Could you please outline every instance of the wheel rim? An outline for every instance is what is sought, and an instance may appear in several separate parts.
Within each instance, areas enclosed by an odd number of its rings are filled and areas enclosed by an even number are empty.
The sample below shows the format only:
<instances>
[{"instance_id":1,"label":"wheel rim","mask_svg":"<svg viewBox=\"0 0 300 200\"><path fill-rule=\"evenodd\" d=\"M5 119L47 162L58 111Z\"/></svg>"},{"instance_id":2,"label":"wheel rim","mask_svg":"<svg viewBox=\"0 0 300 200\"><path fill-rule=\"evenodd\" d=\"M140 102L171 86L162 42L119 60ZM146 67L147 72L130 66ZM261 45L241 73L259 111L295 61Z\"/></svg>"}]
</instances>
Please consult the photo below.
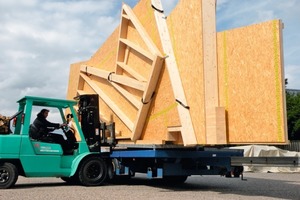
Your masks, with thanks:
<instances>
[{"instance_id":1,"label":"wheel rim","mask_svg":"<svg viewBox=\"0 0 300 200\"><path fill-rule=\"evenodd\" d=\"M0 183L4 183L8 181L9 177L9 175L8 171L2 169L1 171L0 169Z\"/></svg>"},{"instance_id":2,"label":"wheel rim","mask_svg":"<svg viewBox=\"0 0 300 200\"><path fill-rule=\"evenodd\" d=\"M98 180L100 176L101 178L103 175L103 170L100 164L95 162L93 163L91 163L87 168L86 175L89 179L93 180L94 179Z\"/></svg>"}]
</instances>

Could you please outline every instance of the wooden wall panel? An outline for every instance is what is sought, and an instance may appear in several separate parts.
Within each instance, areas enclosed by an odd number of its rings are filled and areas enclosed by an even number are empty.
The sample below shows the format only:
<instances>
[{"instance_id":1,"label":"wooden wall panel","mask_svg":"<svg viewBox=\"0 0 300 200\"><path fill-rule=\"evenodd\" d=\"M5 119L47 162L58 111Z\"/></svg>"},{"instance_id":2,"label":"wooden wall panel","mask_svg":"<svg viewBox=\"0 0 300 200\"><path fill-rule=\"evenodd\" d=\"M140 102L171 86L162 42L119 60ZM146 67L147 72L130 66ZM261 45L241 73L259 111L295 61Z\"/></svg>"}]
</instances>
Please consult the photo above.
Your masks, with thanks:
<instances>
[{"instance_id":1,"label":"wooden wall panel","mask_svg":"<svg viewBox=\"0 0 300 200\"><path fill-rule=\"evenodd\" d=\"M215 76L204 71L210 68L208 63L204 68L204 62L210 49L204 50L202 22L207 15L202 13L202 6L201 1L191 1L181 0L167 19L168 28L186 99L195 132L197 143L202 145L209 144L224 144L224 140L231 144L264 143L286 143L286 122L284 108L284 87L281 42L281 23L277 20L260 24L222 32L217 34L217 45L218 79L214 80L217 84L219 93L215 95L215 83L207 83L204 77ZM166 143L183 144L180 128L182 123L177 109L179 105L176 101L167 65L163 65L149 110L144 127L136 143L143 144L162 144ZM153 66L150 59L146 59L125 45L118 48L119 42L119 26L106 41L89 60L71 65L69 87L67 98L71 99L79 93L95 93L94 89L80 77L79 68L82 63L111 73L117 69L117 74L129 77L134 77L116 64L117 60L124 62L138 74L138 80L148 81ZM135 15L160 52L164 55L153 10L151 6L151 0L141 0L133 10ZM134 123L137 112L136 108L130 103L106 80L92 77L97 84L116 104L120 106L129 119ZM116 132L118 137L123 139L121 143L131 143L132 132L100 97L101 120L116 122ZM129 26L126 30L126 40L133 42L141 49L149 51L148 46L130 21ZM143 92L129 87L123 87L140 102ZM209 99L213 98L219 96L218 102L210 105L210 109L205 110ZM213 86L213 92L206 96L206 92ZM119 49L126 54L117 56ZM207 125L209 119L211 123Z\"/></svg>"},{"instance_id":2,"label":"wooden wall panel","mask_svg":"<svg viewBox=\"0 0 300 200\"><path fill-rule=\"evenodd\" d=\"M176 107L177 106L170 83L169 75L167 69L163 66L161 73L160 80L158 83L154 98L150 108L146 123L142 134L140 140L147 141L159 140L162 141L168 140L168 127L173 126L180 126L180 123L178 113ZM161 51L163 53L155 19L153 14L154 10L151 6L151 0L144 1L140 1L134 9L133 11L139 19L145 29L155 44ZM175 142L183 143L180 140Z\"/></svg>"},{"instance_id":3,"label":"wooden wall panel","mask_svg":"<svg viewBox=\"0 0 300 200\"><path fill-rule=\"evenodd\" d=\"M116 62L117 50L118 42L118 38L119 30L117 27L116 29L110 36L102 45L92 56L86 63L87 65L103 69L103 70L112 71L114 70Z\"/></svg>"},{"instance_id":4,"label":"wooden wall panel","mask_svg":"<svg viewBox=\"0 0 300 200\"><path fill-rule=\"evenodd\" d=\"M69 80L68 84L67 99L72 99L77 96L77 91L80 79L79 78L80 70L80 66L85 63L83 62L79 62L77 63L71 64L69 72Z\"/></svg>"},{"instance_id":5,"label":"wooden wall panel","mask_svg":"<svg viewBox=\"0 0 300 200\"><path fill-rule=\"evenodd\" d=\"M229 143L282 143L286 142L284 99L285 90L284 89L284 75L282 70L283 66L281 61L282 57L281 47L282 43L281 38L281 22L277 20L267 22L218 33L218 62L219 78L220 100L221 105L224 106L227 112L227 131Z\"/></svg>"},{"instance_id":6,"label":"wooden wall panel","mask_svg":"<svg viewBox=\"0 0 300 200\"><path fill-rule=\"evenodd\" d=\"M206 144L205 127L205 112L204 95L203 66L202 25L202 8L201 1L180 1L179 3L167 19L168 27L171 37L174 51L182 82L190 112L198 144Z\"/></svg>"},{"instance_id":7,"label":"wooden wall panel","mask_svg":"<svg viewBox=\"0 0 300 200\"><path fill-rule=\"evenodd\" d=\"M128 56L127 64L133 69L139 73L145 80L147 80L150 74L152 61L150 63L150 60L146 59L144 58L146 57L139 55L141 54L137 54L134 50L130 50L130 52Z\"/></svg>"},{"instance_id":8,"label":"wooden wall panel","mask_svg":"<svg viewBox=\"0 0 300 200\"><path fill-rule=\"evenodd\" d=\"M162 70L161 78L158 84L159 86L157 89L151 108L148 118L146 122L145 128L143 133L141 139L146 140L153 140L153 138L160 138L163 140L168 140L168 127L176 127L181 125L179 119L177 108L178 104L173 100L175 99L173 93L170 93L170 89L171 87L168 72L167 74L166 68ZM182 140L179 140L174 143L182 143Z\"/></svg>"}]
</instances>

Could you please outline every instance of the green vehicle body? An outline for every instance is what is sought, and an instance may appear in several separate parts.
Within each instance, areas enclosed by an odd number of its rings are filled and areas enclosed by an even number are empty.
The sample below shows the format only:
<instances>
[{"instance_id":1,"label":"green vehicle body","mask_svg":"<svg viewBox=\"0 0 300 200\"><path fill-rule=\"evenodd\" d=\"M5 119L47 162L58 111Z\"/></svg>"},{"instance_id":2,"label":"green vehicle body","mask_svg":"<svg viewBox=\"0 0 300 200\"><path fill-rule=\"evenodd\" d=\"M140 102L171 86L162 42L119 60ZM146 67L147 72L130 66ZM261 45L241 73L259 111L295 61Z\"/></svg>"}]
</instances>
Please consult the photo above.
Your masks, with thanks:
<instances>
[{"instance_id":1,"label":"green vehicle body","mask_svg":"<svg viewBox=\"0 0 300 200\"><path fill-rule=\"evenodd\" d=\"M18 101L19 105L18 114L15 118L15 123L14 132L7 134L0 134L0 188L6 188L10 187L14 184L7 186L5 182L7 178L6 168L1 169L1 165L5 163L10 163L16 166L18 175L21 175L27 177L73 177L78 170L79 166L85 158L95 156L95 158L100 157L98 152L90 152L87 143L85 142L84 135L81 129L74 106L76 106L78 102L71 100L65 100L27 96L26 96ZM78 143L78 148L74 150L71 155L65 155L60 144L43 142L32 140L29 136L29 127L33 118L35 118L32 111L35 106L46 108L57 108L63 122L66 122L64 110L70 112L73 116L73 122L77 132L81 139Z\"/></svg>"}]
</instances>

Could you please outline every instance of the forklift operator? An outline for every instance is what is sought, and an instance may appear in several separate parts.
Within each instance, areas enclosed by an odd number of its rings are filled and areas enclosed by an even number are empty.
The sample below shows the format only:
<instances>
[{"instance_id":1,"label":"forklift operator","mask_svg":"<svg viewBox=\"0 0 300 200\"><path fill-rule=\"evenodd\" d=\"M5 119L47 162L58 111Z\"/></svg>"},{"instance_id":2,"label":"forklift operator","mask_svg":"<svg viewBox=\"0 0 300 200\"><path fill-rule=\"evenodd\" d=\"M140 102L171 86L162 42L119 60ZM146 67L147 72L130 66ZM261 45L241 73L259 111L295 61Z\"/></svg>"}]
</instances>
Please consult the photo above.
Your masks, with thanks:
<instances>
[{"instance_id":1,"label":"forklift operator","mask_svg":"<svg viewBox=\"0 0 300 200\"><path fill-rule=\"evenodd\" d=\"M45 142L52 142L61 144L63 150L65 150L68 146L68 141L64 139L63 135L54 133L52 133L53 130L58 129L62 127L68 125L66 124L62 124L49 122L46 118L47 118L49 112L50 111L46 109L42 109L37 115L37 117L34 121L30 126L30 128L29 133L31 138L37 140Z\"/></svg>"}]
</instances>

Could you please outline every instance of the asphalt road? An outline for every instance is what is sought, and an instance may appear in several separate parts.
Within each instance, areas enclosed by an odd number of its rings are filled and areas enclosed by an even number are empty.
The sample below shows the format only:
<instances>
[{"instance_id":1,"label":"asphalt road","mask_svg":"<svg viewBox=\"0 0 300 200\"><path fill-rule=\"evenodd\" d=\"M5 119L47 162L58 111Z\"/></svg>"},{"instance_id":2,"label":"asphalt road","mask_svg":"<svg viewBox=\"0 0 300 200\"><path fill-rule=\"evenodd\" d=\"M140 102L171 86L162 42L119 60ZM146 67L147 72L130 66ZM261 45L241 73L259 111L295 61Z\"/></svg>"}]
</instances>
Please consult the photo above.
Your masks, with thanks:
<instances>
[{"instance_id":1,"label":"asphalt road","mask_svg":"<svg viewBox=\"0 0 300 200\"><path fill-rule=\"evenodd\" d=\"M20 177L14 188L6 190L0 190L0 199L3 200L54 200L69 200L73 199L94 200L100 199L111 200L125 199L136 200L154 200L158 199L171 200L180 200L216 199L228 199L232 200L239 199L247 200L252 199L258 200L263 199L287 199L300 200L300 174L256 173L244 173L244 180L237 178L228 178L217 176L197 176L189 177L187 181L181 185L166 186L154 181L149 180L143 175L138 175L125 184L108 184L96 187L88 187L68 185L58 178L28 178Z\"/></svg>"}]
</instances>

